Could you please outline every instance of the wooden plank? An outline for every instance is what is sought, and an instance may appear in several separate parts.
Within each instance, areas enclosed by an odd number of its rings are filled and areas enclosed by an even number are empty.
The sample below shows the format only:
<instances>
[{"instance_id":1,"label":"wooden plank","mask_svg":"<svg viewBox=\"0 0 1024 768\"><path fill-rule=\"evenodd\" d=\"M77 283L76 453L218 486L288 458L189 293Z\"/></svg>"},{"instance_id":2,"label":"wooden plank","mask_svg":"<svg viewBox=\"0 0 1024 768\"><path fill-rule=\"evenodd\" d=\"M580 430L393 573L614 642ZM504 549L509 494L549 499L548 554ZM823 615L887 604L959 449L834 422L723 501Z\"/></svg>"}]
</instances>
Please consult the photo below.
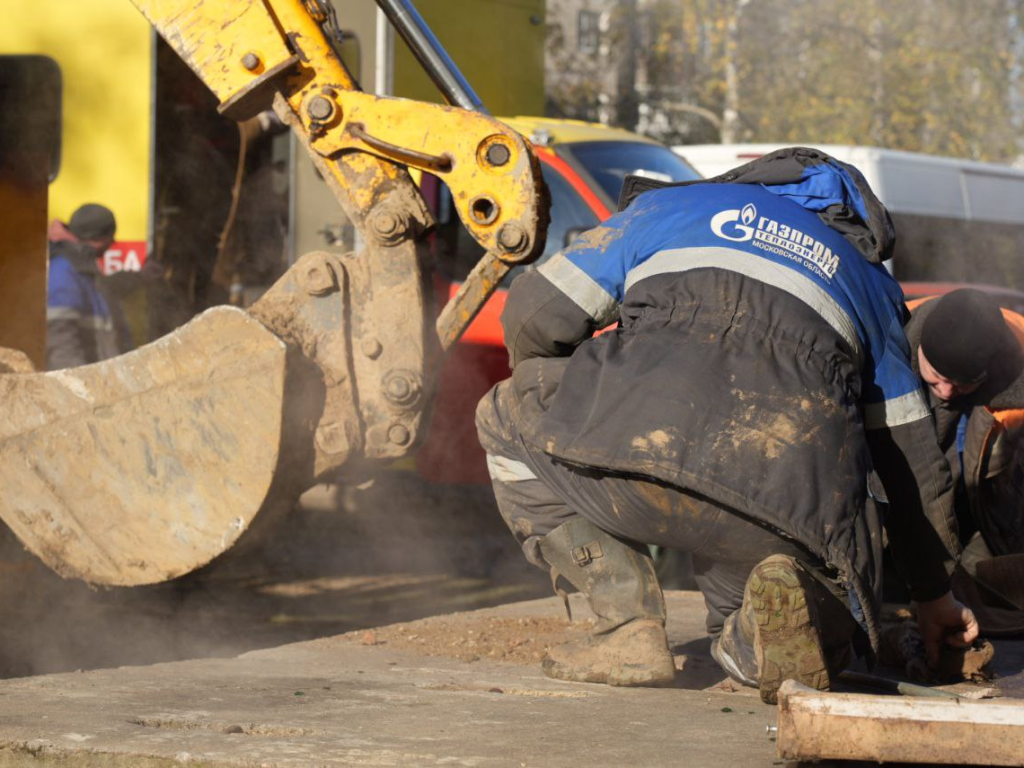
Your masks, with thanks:
<instances>
[{"instance_id":1,"label":"wooden plank","mask_svg":"<svg viewBox=\"0 0 1024 768\"><path fill-rule=\"evenodd\" d=\"M958 765L1024 766L1024 702L1005 700L976 701L929 698L823 693L787 680L779 690L777 748L780 757L792 760L832 759Z\"/></svg>"}]
</instances>

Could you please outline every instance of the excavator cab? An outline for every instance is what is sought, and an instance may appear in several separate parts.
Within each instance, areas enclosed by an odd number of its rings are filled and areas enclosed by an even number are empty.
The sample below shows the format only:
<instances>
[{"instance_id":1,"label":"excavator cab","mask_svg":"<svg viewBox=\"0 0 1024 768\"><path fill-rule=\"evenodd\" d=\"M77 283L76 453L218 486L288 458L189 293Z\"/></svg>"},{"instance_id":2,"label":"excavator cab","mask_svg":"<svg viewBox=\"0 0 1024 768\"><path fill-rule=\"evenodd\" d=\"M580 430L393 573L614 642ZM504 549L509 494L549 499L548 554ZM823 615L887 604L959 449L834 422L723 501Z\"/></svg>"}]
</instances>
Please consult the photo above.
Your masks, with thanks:
<instances>
[{"instance_id":1,"label":"excavator cab","mask_svg":"<svg viewBox=\"0 0 1024 768\"><path fill-rule=\"evenodd\" d=\"M511 267L534 259L543 249L548 213L539 166L530 146L519 134L488 115L408 0L377 1L441 89L451 107L363 94L340 58L335 10L323 0L132 0L150 22L219 100L218 112L242 122L270 109L294 133L359 234L357 249L345 254L314 252L301 257L252 307L215 306L172 333L131 353L83 367L43 373L0 374L0 516L26 547L61 575L107 585L141 585L171 579L192 571L231 547L256 518L287 507L299 493L324 477L360 482L382 464L404 456L417 444L433 394L438 363ZM441 176L452 191L455 210L486 253L439 317L431 306L430 259L422 241L434 221L407 169L416 168Z\"/></svg>"}]
</instances>

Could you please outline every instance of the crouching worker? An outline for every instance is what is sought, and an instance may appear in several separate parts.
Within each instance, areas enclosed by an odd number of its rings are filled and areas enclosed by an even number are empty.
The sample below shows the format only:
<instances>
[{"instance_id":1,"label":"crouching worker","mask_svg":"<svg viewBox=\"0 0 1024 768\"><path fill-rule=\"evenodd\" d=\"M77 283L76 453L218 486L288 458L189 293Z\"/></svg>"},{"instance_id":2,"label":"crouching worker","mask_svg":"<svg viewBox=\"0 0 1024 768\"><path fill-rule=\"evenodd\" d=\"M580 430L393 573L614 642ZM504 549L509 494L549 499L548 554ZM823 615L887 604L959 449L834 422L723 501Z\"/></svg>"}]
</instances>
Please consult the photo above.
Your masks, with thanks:
<instances>
[{"instance_id":1,"label":"crouching worker","mask_svg":"<svg viewBox=\"0 0 1024 768\"><path fill-rule=\"evenodd\" d=\"M513 377L497 385L478 406L477 423L501 513L529 559L584 594L598 620L591 639L552 650L543 666L549 677L638 687L671 684L675 666L666 642L664 600L644 543L691 551L696 579L706 601L713 656L728 674L772 701L785 678L823 689L850 659L851 645L866 653L877 646L881 523L865 506L866 473L873 463L891 499L888 532L914 599L928 653L936 661L941 643L967 644L978 635L974 616L951 596L949 585L958 550L949 468L938 446L902 328L902 292L881 264L894 244L891 220L858 171L812 149L789 149L776 152L713 180L675 185L628 179L618 214L512 285L502 319ZM593 332L617 320L617 328L595 337Z\"/></svg>"},{"instance_id":2,"label":"crouching worker","mask_svg":"<svg viewBox=\"0 0 1024 768\"><path fill-rule=\"evenodd\" d=\"M911 302L912 317L905 330L911 347L911 359L924 384L934 418L940 448L945 452L953 474L955 506L963 552L961 566L987 590L977 596L996 607L1017 609L1000 622L980 605L973 605L986 632L994 632L1000 625L1021 628L1024 605L1024 586L1020 585L1019 564L1024 553L1024 513L1020 510L1024 486L1024 316L1000 308L992 297L975 289L959 289L944 296Z\"/></svg>"}]
</instances>

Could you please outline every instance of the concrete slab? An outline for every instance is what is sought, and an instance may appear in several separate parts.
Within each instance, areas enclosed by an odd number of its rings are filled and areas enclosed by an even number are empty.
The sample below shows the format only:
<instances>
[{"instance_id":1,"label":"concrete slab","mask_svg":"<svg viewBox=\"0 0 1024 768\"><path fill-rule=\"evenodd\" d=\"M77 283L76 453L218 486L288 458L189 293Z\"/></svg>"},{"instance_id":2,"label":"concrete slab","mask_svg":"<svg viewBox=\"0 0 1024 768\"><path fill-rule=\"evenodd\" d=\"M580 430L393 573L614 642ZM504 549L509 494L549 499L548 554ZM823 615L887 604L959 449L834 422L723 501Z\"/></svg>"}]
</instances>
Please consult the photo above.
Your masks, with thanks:
<instances>
[{"instance_id":1,"label":"concrete slab","mask_svg":"<svg viewBox=\"0 0 1024 768\"><path fill-rule=\"evenodd\" d=\"M536 665L424 656L369 637L339 636L252 652L233 659L211 659L0 681L0 765L160 766L184 763L215 766L442 765L475 766L617 766L621 765L770 766L779 764L765 726L775 724L775 709L761 704L755 691L709 688L723 677L709 658L703 632L704 609L699 593L668 592L670 640L683 659L676 689L621 689L549 680ZM555 598L508 605L461 615L462 621L556 619L565 613ZM1020 671L1020 645L1016 642L1016 671ZM574 599L574 609L584 615L582 603Z\"/></svg>"}]
</instances>

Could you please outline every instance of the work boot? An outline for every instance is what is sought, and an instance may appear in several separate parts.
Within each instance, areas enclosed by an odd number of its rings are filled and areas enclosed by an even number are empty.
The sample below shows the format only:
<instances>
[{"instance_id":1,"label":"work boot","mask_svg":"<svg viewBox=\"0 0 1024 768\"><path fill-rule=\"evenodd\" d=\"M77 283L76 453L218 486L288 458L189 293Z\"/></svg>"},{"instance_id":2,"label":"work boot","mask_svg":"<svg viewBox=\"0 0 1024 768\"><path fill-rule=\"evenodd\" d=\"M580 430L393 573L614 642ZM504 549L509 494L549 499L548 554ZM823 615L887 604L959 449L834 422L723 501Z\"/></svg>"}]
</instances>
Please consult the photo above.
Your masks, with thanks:
<instances>
[{"instance_id":1,"label":"work boot","mask_svg":"<svg viewBox=\"0 0 1024 768\"><path fill-rule=\"evenodd\" d=\"M784 680L791 679L818 690L828 690L831 675L838 673L850 660L850 640L857 626L842 601L817 579L797 559L784 555L772 555L755 566L746 583L742 607L727 619L722 634L712 645L712 655L731 677L744 684L758 687L763 702L776 704L778 690ZM825 627L824 618L831 626Z\"/></svg>"},{"instance_id":2,"label":"work boot","mask_svg":"<svg viewBox=\"0 0 1024 768\"><path fill-rule=\"evenodd\" d=\"M548 677L579 682L602 683L618 686L663 686L674 681L675 669L665 630L665 604L649 552L610 535L583 518L574 518L545 536L540 543L541 554L552 570L553 582L562 575L584 595L597 620L592 636L583 642L568 643L551 650L543 662L543 671Z\"/></svg>"},{"instance_id":3,"label":"work boot","mask_svg":"<svg viewBox=\"0 0 1024 768\"><path fill-rule=\"evenodd\" d=\"M756 633L752 605L749 601L744 600L743 607L727 617L720 635L711 642L711 656L733 680L749 687L758 688L758 673L757 662L754 650L754 640Z\"/></svg>"}]
</instances>

